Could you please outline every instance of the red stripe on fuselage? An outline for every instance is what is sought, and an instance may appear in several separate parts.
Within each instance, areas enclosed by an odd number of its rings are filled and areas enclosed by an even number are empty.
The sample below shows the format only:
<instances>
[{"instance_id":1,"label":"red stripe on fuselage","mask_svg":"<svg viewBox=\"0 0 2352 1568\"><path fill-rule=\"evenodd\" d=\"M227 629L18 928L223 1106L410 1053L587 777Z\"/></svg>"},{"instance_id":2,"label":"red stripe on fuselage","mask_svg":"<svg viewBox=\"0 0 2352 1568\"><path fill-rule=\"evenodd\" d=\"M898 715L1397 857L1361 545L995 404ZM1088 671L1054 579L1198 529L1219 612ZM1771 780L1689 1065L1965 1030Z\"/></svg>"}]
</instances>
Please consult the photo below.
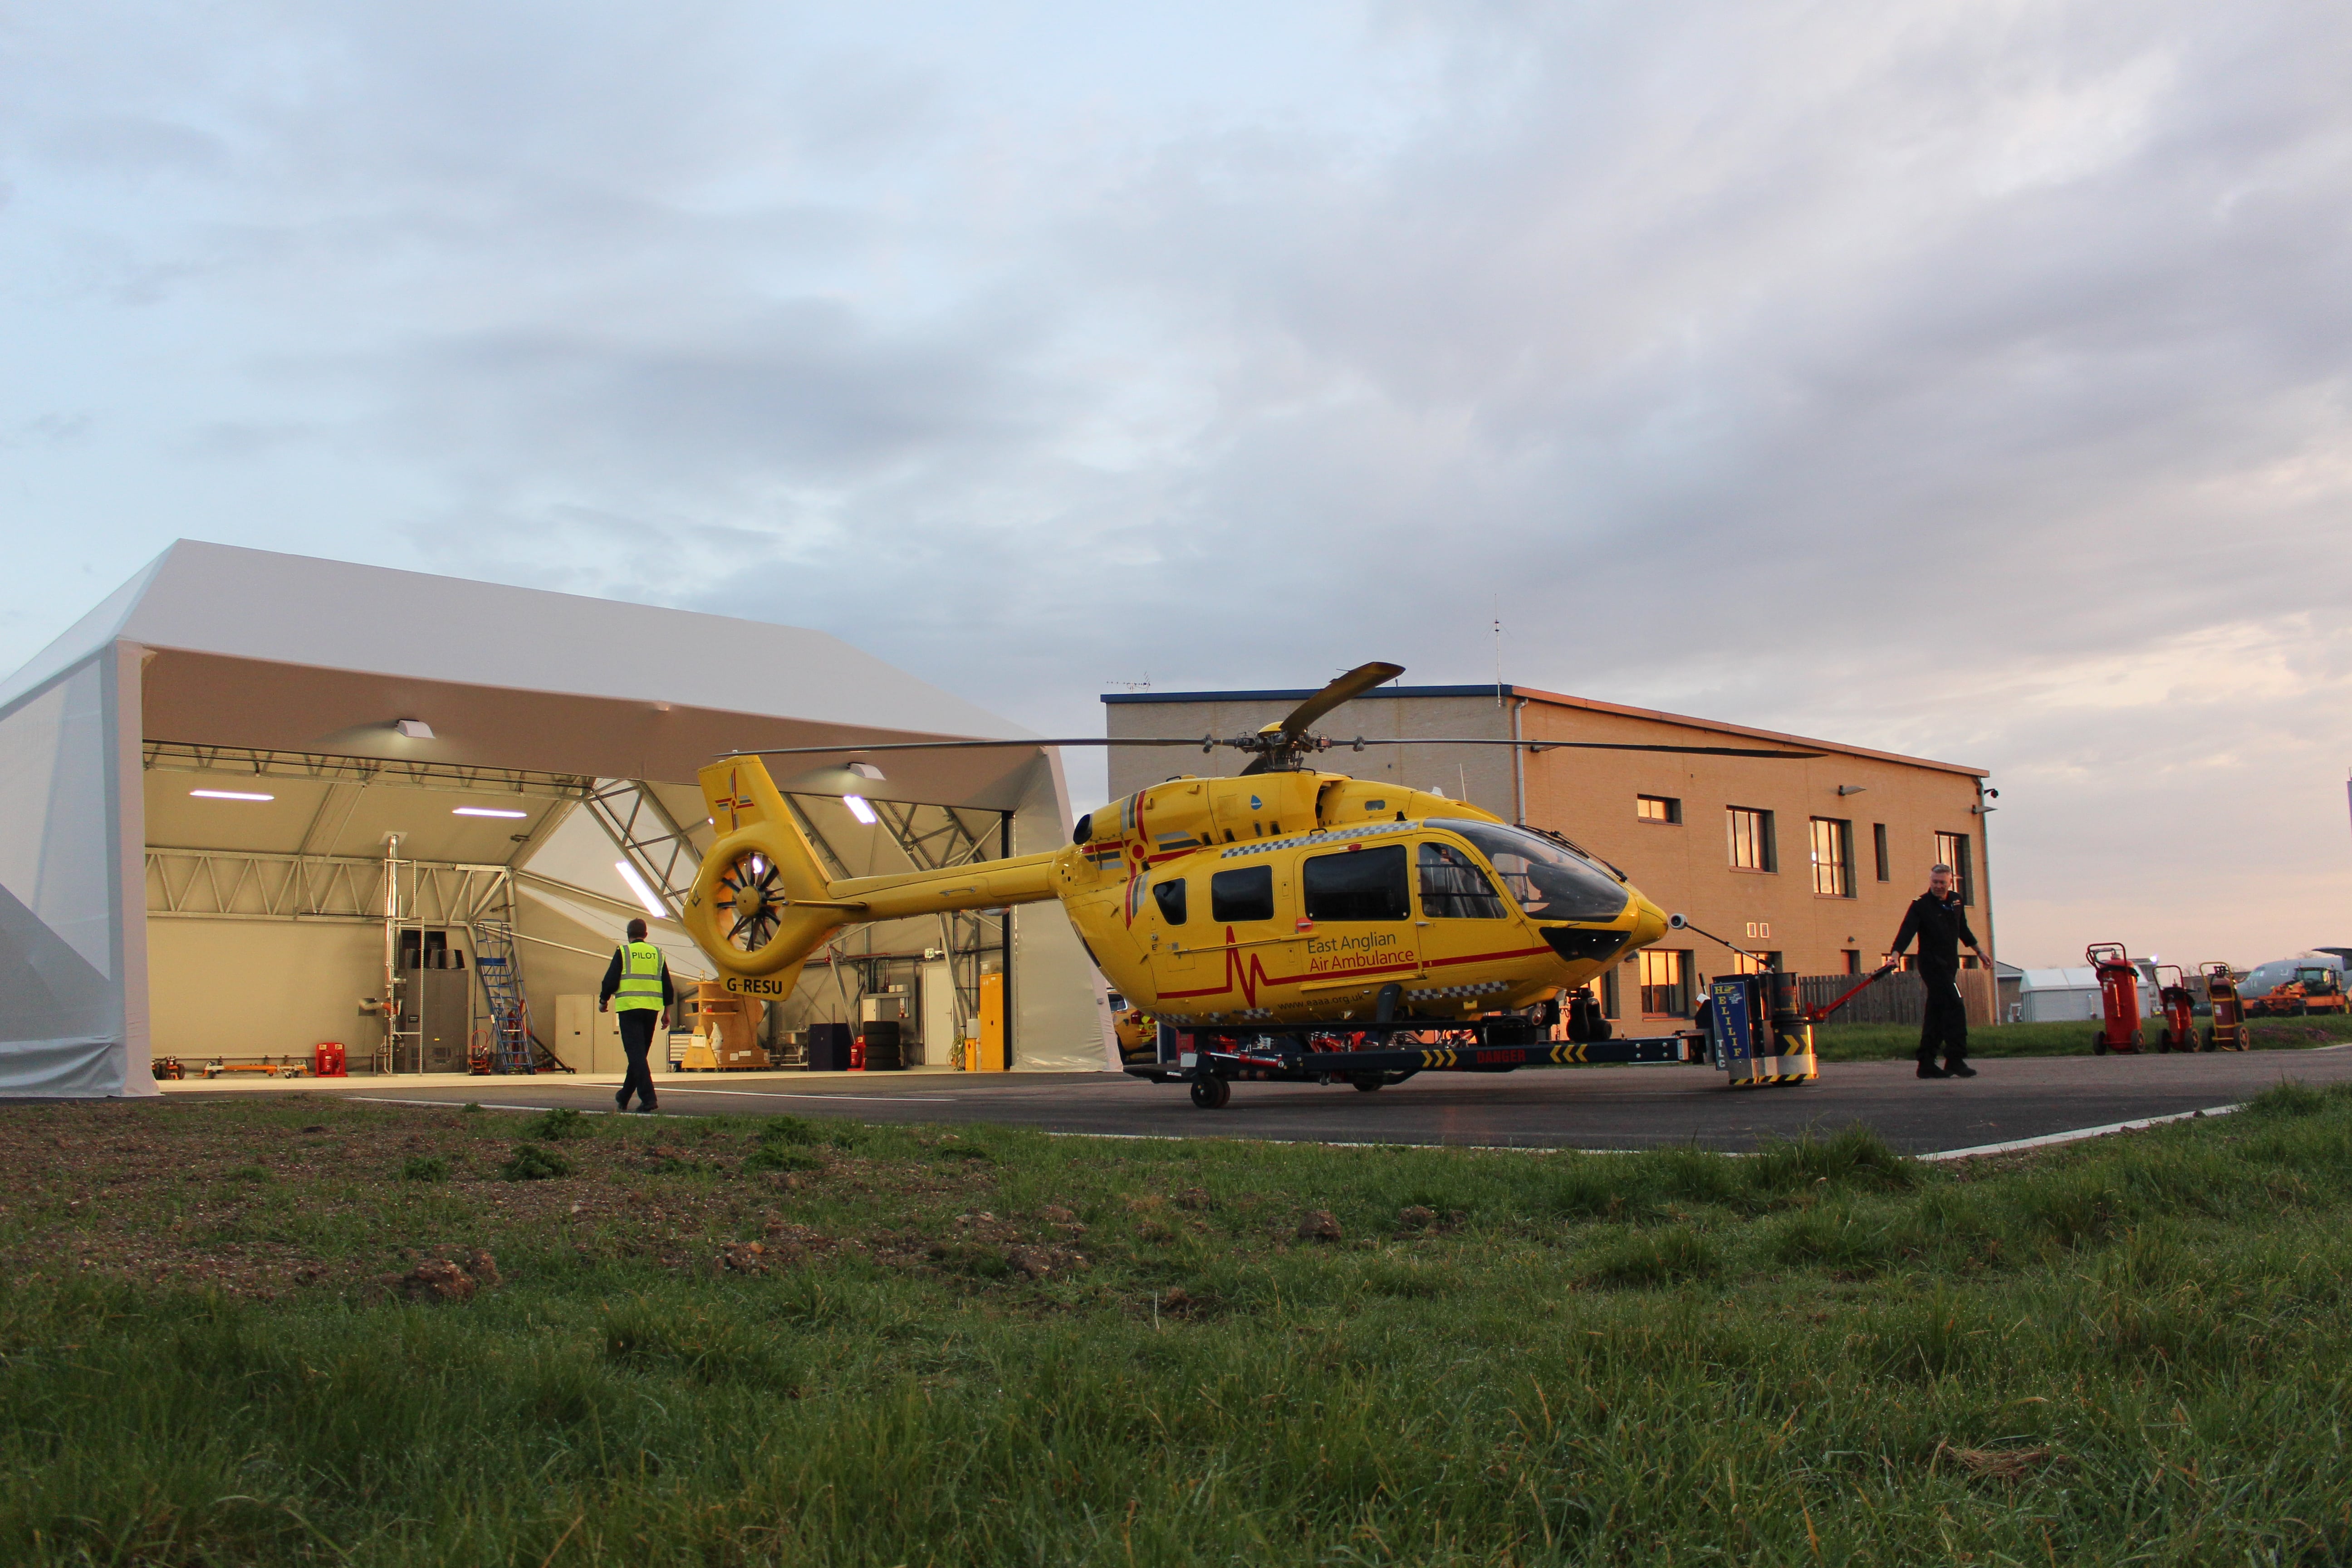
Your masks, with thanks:
<instances>
[{"instance_id":1,"label":"red stripe on fuselage","mask_svg":"<svg viewBox=\"0 0 2352 1568\"><path fill-rule=\"evenodd\" d=\"M1239 989L1248 1005L1255 1006L1258 988L1295 985L1312 981L1332 980L1485 962L1494 962L1550 953L1549 946L1434 960L1408 961L1339 972L1319 972L1290 976L1269 975L1256 952L1248 953L1246 965L1233 942L1234 931L1228 927L1226 946L1220 949L1227 960L1223 984L1196 990L1160 992L1162 1001L1228 994Z\"/></svg>"}]
</instances>

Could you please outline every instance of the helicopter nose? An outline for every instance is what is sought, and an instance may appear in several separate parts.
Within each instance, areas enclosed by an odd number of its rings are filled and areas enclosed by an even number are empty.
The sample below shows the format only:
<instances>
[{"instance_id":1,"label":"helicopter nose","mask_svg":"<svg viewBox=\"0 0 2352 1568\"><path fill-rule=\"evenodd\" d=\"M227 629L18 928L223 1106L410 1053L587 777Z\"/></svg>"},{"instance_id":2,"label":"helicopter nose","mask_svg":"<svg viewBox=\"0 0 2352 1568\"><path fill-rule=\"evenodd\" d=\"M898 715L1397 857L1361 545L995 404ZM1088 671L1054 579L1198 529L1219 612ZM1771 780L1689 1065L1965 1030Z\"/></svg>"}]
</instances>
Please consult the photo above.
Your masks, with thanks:
<instances>
[{"instance_id":1,"label":"helicopter nose","mask_svg":"<svg viewBox=\"0 0 2352 1568\"><path fill-rule=\"evenodd\" d=\"M1661 938L1668 928L1667 914L1644 897L1635 893L1632 900L1635 921L1630 942L1624 951L1630 951L1649 945Z\"/></svg>"}]
</instances>

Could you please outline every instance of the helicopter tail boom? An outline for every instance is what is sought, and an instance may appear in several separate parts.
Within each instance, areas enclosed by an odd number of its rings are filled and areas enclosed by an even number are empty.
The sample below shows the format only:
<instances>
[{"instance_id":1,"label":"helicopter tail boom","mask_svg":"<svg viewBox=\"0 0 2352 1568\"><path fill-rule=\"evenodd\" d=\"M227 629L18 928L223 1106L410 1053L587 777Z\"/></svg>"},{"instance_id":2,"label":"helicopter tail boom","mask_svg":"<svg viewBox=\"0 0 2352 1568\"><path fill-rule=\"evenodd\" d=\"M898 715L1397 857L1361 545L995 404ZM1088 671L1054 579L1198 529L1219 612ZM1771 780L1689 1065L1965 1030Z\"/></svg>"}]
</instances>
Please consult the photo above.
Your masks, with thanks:
<instances>
[{"instance_id":1,"label":"helicopter tail boom","mask_svg":"<svg viewBox=\"0 0 2352 1568\"><path fill-rule=\"evenodd\" d=\"M754 757L730 758L702 770L701 783L719 837L705 857L683 911L687 930L724 974L729 990L779 999L788 996L806 957L846 925L1038 901L1054 897L1055 852L909 873L840 879L830 879L764 765Z\"/></svg>"}]
</instances>

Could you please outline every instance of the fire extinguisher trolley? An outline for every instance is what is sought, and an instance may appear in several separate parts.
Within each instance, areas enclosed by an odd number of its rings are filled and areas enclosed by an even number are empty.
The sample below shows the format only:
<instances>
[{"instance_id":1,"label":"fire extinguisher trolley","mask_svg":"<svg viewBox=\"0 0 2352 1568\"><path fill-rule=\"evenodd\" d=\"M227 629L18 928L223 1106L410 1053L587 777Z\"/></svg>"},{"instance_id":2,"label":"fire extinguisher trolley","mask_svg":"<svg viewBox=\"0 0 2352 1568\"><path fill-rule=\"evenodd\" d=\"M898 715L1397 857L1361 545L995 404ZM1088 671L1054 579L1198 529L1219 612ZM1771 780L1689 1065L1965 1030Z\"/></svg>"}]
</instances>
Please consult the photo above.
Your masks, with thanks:
<instances>
[{"instance_id":1,"label":"fire extinguisher trolley","mask_svg":"<svg viewBox=\"0 0 2352 1568\"><path fill-rule=\"evenodd\" d=\"M2094 943L2085 949L2085 960L2096 974L2102 996L2102 1026L2093 1044L2094 1055L2141 1052L2138 986L2140 976L2122 943Z\"/></svg>"},{"instance_id":2,"label":"fire extinguisher trolley","mask_svg":"<svg viewBox=\"0 0 2352 1568\"><path fill-rule=\"evenodd\" d=\"M2199 1049L2193 1017L2195 997L2179 965L2158 964L2154 967L2158 985L2159 1014L2162 1023L2158 1042L2159 1052L2191 1052Z\"/></svg>"},{"instance_id":3,"label":"fire extinguisher trolley","mask_svg":"<svg viewBox=\"0 0 2352 1568\"><path fill-rule=\"evenodd\" d=\"M2205 976L2212 1017L2202 1037L2202 1048L2207 1051L2221 1050L2242 1051L2248 1048L2242 1001L2237 989L2237 974L2227 963L2209 962L2199 966Z\"/></svg>"}]
</instances>

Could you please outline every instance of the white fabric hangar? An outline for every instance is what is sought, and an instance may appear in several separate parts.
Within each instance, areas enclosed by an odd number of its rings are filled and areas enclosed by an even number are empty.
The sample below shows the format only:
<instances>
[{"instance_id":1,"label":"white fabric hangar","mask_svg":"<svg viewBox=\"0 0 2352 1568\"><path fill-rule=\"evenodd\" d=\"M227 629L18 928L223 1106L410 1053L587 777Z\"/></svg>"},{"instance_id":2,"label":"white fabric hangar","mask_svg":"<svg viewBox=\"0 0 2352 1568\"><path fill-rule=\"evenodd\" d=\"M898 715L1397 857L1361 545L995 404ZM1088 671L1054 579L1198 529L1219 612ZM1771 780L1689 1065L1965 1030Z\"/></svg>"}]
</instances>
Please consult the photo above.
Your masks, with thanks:
<instances>
[{"instance_id":1,"label":"white fabric hangar","mask_svg":"<svg viewBox=\"0 0 2352 1568\"><path fill-rule=\"evenodd\" d=\"M599 1071L587 1038L558 1038L559 1015L578 1016L627 919L644 913L682 984L710 968L672 919L710 837L695 774L716 753L738 748L841 744L844 756L773 769L824 858L846 877L1030 853L1066 843L1071 820L1058 754L1045 747L885 754L879 779L845 771L861 742L1025 737L1018 727L814 630L184 541L173 544L0 686L0 1095L93 1096L154 1093L152 1061L173 1058L191 1074L308 1058L318 1042L343 1044L353 1072L463 1071L504 984L521 997L535 1037L569 1067ZM772 1037L890 997L923 1059L945 1063L998 996L1013 1068L1103 1068L1108 1048L1100 983L1058 908L1040 906L852 929L810 965L793 1001L768 1012Z\"/></svg>"}]
</instances>

